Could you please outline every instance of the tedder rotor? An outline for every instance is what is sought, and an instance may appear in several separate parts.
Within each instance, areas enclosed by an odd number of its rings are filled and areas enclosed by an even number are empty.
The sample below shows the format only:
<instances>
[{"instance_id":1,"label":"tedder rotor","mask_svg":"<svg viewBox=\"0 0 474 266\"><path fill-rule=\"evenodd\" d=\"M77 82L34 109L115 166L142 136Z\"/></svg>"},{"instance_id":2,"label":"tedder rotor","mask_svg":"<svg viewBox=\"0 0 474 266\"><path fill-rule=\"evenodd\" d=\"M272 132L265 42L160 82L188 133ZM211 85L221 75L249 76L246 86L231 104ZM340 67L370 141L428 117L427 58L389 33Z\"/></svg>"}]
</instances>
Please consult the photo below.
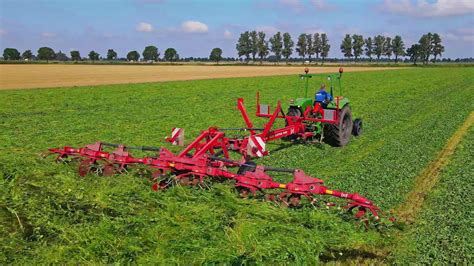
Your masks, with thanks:
<instances>
[{"instance_id":1,"label":"tedder rotor","mask_svg":"<svg viewBox=\"0 0 474 266\"><path fill-rule=\"evenodd\" d=\"M303 170L268 167L244 161L236 161L216 156L209 152L215 148L212 142L222 144L222 149L226 150L225 145L226 139L224 133L212 128L203 132L200 136L204 136L204 143L200 143L197 138L177 155L165 148L151 147L137 147L101 142L94 143L80 148L66 147L49 149L50 154L57 154L56 161L62 162L76 159L80 160L79 167L79 175L84 176L92 172L107 176L128 172L132 166L143 165L148 167L151 171L152 189L157 190L165 189L176 184L185 185L202 185L206 179L216 178L233 180L240 195L244 197L251 196L256 197L261 196L268 200L279 202L292 207L300 206L303 201L315 206L321 205L328 206L336 205L325 201L316 196L325 195L348 200L344 207L350 211L356 210L355 217L359 219L368 219L365 215L370 213L375 220L379 219L379 208L366 198L356 193L348 193L329 189L323 184L323 180L306 175ZM291 174L293 179L287 183L277 182L268 172L281 172ZM128 151L134 149L156 153L154 155L142 157L134 157ZM231 171L232 167L238 171Z\"/></svg>"}]
</instances>

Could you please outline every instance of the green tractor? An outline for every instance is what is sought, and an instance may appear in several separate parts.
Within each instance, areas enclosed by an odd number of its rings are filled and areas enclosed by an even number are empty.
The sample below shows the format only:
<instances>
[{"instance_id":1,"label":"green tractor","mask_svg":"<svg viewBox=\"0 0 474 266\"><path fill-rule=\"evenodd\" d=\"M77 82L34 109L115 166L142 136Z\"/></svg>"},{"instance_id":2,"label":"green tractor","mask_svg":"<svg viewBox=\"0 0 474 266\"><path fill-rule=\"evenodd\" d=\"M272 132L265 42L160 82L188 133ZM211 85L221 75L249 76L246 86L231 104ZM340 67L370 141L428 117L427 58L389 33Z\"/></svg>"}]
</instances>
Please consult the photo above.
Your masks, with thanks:
<instances>
[{"instance_id":1,"label":"green tractor","mask_svg":"<svg viewBox=\"0 0 474 266\"><path fill-rule=\"evenodd\" d=\"M345 146L349 142L351 135L358 136L362 133L362 121L360 118L353 120L348 98L342 96L342 86L341 81L343 70L341 66L338 74L330 74L326 76L323 74L309 74L309 69L305 67L305 73L299 76L304 83L304 97L297 97L291 101L286 116L297 118L303 117L303 120L306 124L306 128L325 142L333 146ZM323 100L318 100L313 97L308 97L309 80L316 76L325 76L330 85L330 93L322 92L327 97ZM338 96L334 92L334 84L338 84Z\"/></svg>"}]
</instances>

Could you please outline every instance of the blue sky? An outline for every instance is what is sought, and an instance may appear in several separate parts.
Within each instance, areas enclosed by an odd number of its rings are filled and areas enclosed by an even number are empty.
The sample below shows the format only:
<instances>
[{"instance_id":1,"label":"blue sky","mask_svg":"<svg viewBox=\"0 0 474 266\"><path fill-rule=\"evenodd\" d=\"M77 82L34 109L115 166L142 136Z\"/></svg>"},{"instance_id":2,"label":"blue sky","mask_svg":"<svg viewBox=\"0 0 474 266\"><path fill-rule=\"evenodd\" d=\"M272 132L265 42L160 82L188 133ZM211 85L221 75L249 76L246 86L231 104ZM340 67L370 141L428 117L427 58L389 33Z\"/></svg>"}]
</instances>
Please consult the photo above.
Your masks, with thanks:
<instances>
[{"instance_id":1,"label":"blue sky","mask_svg":"<svg viewBox=\"0 0 474 266\"><path fill-rule=\"evenodd\" d=\"M268 37L278 31L290 32L294 40L301 33L327 32L331 45L330 57L342 57L339 48L340 42L345 34L361 34L365 37L380 34L388 36L401 35L407 46L417 41L421 35L427 32L438 32L442 37L446 50L444 57L474 57L474 0L354 0L350 1L308 0L207 0L200 1L181 0L0 0L0 48L13 47L23 50L30 49L36 53L37 49L42 46L48 46L66 53L77 48L84 57L92 49L105 56L107 49L114 48L122 58L131 50L137 50L141 53L146 45L156 45L162 53L168 47L176 48L181 57L193 56L198 57L208 56L213 47L222 47L225 56L236 56L235 45L240 33L246 30L261 30L266 32Z\"/></svg>"}]
</instances>

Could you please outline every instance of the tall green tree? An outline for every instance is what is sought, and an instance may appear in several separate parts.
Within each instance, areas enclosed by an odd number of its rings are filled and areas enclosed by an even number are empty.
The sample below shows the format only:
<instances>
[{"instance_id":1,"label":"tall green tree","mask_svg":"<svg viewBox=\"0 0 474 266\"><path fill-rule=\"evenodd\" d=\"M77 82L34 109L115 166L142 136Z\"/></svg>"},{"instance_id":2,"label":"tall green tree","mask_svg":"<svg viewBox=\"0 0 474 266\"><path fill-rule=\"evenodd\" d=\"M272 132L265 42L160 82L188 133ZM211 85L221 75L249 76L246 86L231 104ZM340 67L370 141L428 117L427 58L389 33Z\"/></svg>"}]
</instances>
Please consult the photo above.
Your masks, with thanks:
<instances>
[{"instance_id":1,"label":"tall green tree","mask_svg":"<svg viewBox=\"0 0 474 266\"><path fill-rule=\"evenodd\" d=\"M341 44L340 47L341 51L345 57L349 58L353 56L352 51L352 39L350 35L348 34L346 34L344 39L343 39Z\"/></svg>"},{"instance_id":2,"label":"tall green tree","mask_svg":"<svg viewBox=\"0 0 474 266\"><path fill-rule=\"evenodd\" d=\"M61 51L59 51L56 55L55 59L59 61L68 61L69 59L66 54Z\"/></svg>"},{"instance_id":3,"label":"tall green tree","mask_svg":"<svg viewBox=\"0 0 474 266\"><path fill-rule=\"evenodd\" d=\"M31 50L25 50L22 55L22 58L27 60L31 60L33 58L33 54L32 54Z\"/></svg>"},{"instance_id":4,"label":"tall green tree","mask_svg":"<svg viewBox=\"0 0 474 266\"><path fill-rule=\"evenodd\" d=\"M272 37L271 37L269 41L270 41L271 47L270 49L274 54L278 62L279 61L280 61L282 53L283 43L282 37L280 32L278 32Z\"/></svg>"},{"instance_id":5,"label":"tall green tree","mask_svg":"<svg viewBox=\"0 0 474 266\"><path fill-rule=\"evenodd\" d=\"M358 35L354 34L353 36L352 34L352 48L355 61L362 55L364 50L363 51L364 43L364 39L362 35Z\"/></svg>"},{"instance_id":6,"label":"tall green tree","mask_svg":"<svg viewBox=\"0 0 474 266\"><path fill-rule=\"evenodd\" d=\"M372 61L372 56L374 52L373 43L373 41L371 37L368 37L365 41L365 55L368 56L370 61Z\"/></svg>"},{"instance_id":7,"label":"tall green tree","mask_svg":"<svg viewBox=\"0 0 474 266\"><path fill-rule=\"evenodd\" d=\"M255 61L255 58L258 52L258 33L256 31L252 31L251 33L250 31L250 40L251 48L252 60Z\"/></svg>"},{"instance_id":8,"label":"tall green tree","mask_svg":"<svg viewBox=\"0 0 474 266\"><path fill-rule=\"evenodd\" d=\"M386 57L387 55L387 57L390 62L390 58L391 56L393 51L392 50L392 41L391 37L386 37L384 45L384 52L383 52Z\"/></svg>"},{"instance_id":9,"label":"tall green tree","mask_svg":"<svg viewBox=\"0 0 474 266\"><path fill-rule=\"evenodd\" d=\"M400 35L396 35L392 41L392 47L393 53L395 56L395 61L397 64L398 60L399 55L400 56L404 56L405 54L405 46L401 36Z\"/></svg>"},{"instance_id":10,"label":"tall green tree","mask_svg":"<svg viewBox=\"0 0 474 266\"><path fill-rule=\"evenodd\" d=\"M304 61L305 56L307 53L307 41L306 34L300 34L300 37L299 35L298 40L296 46L296 52L297 52L299 56L301 56Z\"/></svg>"},{"instance_id":11,"label":"tall green tree","mask_svg":"<svg viewBox=\"0 0 474 266\"><path fill-rule=\"evenodd\" d=\"M108 49L107 54L107 60L116 60L117 58L117 53L112 49Z\"/></svg>"},{"instance_id":12,"label":"tall green tree","mask_svg":"<svg viewBox=\"0 0 474 266\"><path fill-rule=\"evenodd\" d=\"M142 53L143 59L146 61L158 61L159 56L160 54L157 47L155 46L146 46L143 52Z\"/></svg>"},{"instance_id":13,"label":"tall green tree","mask_svg":"<svg viewBox=\"0 0 474 266\"><path fill-rule=\"evenodd\" d=\"M260 61L261 65L263 63L263 59L269 54L269 50L268 43L265 39L266 38L266 34L263 32L258 32L258 39L257 43L258 49L258 56L260 57Z\"/></svg>"},{"instance_id":14,"label":"tall green tree","mask_svg":"<svg viewBox=\"0 0 474 266\"><path fill-rule=\"evenodd\" d=\"M326 34L327 33L322 33L321 36L321 52L322 64L324 63L324 59L327 58L330 50L331 44L330 46L328 38Z\"/></svg>"},{"instance_id":15,"label":"tall green tree","mask_svg":"<svg viewBox=\"0 0 474 266\"><path fill-rule=\"evenodd\" d=\"M421 55L422 61L426 64L428 63L430 55L432 54L433 47L432 40L432 34L430 33L422 35L422 36L419 41Z\"/></svg>"},{"instance_id":16,"label":"tall green tree","mask_svg":"<svg viewBox=\"0 0 474 266\"><path fill-rule=\"evenodd\" d=\"M306 43L307 47L306 48L306 52L308 56L308 60L311 61L311 58L315 53L313 39L311 34L306 34Z\"/></svg>"},{"instance_id":17,"label":"tall green tree","mask_svg":"<svg viewBox=\"0 0 474 266\"><path fill-rule=\"evenodd\" d=\"M246 61L249 61L250 55L252 51L251 41L250 37L250 33L247 31L243 32L245 33L241 33L237 43L236 48L239 57L244 56L246 57Z\"/></svg>"},{"instance_id":18,"label":"tall green tree","mask_svg":"<svg viewBox=\"0 0 474 266\"><path fill-rule=\"evenodd\" d=\"M423 55L420 44L414 44L409 48L408 49L407 48L406 55L410 57L410 61L412 61L415 66L417 62L420 59L422 59Z\"/></svg>"},{"instance_id":19,"label":"tall green tree","mask_svg":"<svg viewBox=\"0 0 474 266\"><path fill-rule=\"evenodd\" d=\"M313 46L314 52L316 56L316 62L319 58L319 56L322 50L322 45L321 38L319 33L315 33L313 37Z\"/></svg>"},{"instance_id":20,"label":"tall green tree","mask_svg":"<svg viewBox=\"0 0 474 266\"><path fill-rule=\"evenodd\" d=\"M291 37L291 35L287 32L283 34L283 45L282 54L284 57L287 64L288 62L288 58L292 55L293 51L294 43Z\"/></svg>"},{"instance_id":21,"label":"tall green tree","mask_svg":"<svg viewBox=\"0 0 474 266\"><path fill-rule=\"evenodd\" d=\"M4 61L5 60L19 60L20 58L20 53L17 49L13 48L5 48L3 54Z\"/></svg>"},{"instance_id":22,"label":"tall green tree","mask_svg":"<svg viewBox=\"0 0 474 266\"><path fill-rule=\"evenodd\" d=\"M72 51L70 52L71 58L71 60L76 61L80 61L81 59L80 52L75 50L76 51Z\"/></svg>"},{"instance_id":23,"label":"tall green tree","mask_svg":"<svg viewBox=\"0 0 474 266\"><path fill-rule=\"evenodd\" d=\"M379 61L381 56L382 56L384 52L385 38L385 37L381 35L378 35L374 37L374 54L376 55L377 59L377 61Z\"/></svg>"},{"instance_id":24,"label":"tall green tree","mask_svg":"<svg viewBox=\"0 0 474 266\"><path fill-rule=\"evenodd\" d=\"M442 54L445 50L444 46L442 45L442 41L440 35L436 33L434 33L432 39L432 43L433 49L432 47L432 52L434 56L434 61L436 61L437 57L438 56L442 56Z\"/></svg>"},{"instance_id":25,"label":"tall green tree","mask_svg":"<svg viewBox=\"0 0 474 266\"><path fill-rule=\"evenodd\" d=\"M210 54L209 59L216 62L218 64L222 59L222 49L220 48L213 48Z\"/></svg>"},{"instance_id":26,"label":"tall green tree","mask_svg":"<svg viewBox=\"0 0 474 266\"><path fill-rule=\"evenodd\" d=\"M45 60L47 61L55 59L56 54L52 48L48 47L41 47L40 49L39 47L37 54L37 58L40 60Z\"/></svg>"},{"instance_id":27,"label":"tall green tree","mask_svg":"<svg viewBox=\"0 0 474 266\"><path fill-rule=\"evenodd\" d=\"M127 60L130 61L138 61L140 57L140 54L136 51L130 51L127 55Z\"/></svg>"},{"instance_id":28,"label":"tall green tree","mask_svg":"<svg viewBox=\"0 0 474 266\"><path fill-rule=\"evenodd\" d=\"M99 60L100 56L99 53L96 52L92 50L92 51L89 52L88 56L91 61L95 61Z\"/></svg>"},{"instance_id":29,"label":"tall green tree","mask_svg":"<svg viewBox=\"0 0 474 266\"><path fill-rule=\"evenodd\" d=\"M177 49L171 48L167 48L165 51L164 55L164 59L167 61L171 62L179 60L179 56L176 50Z\"/></svg>"}]
</instances>

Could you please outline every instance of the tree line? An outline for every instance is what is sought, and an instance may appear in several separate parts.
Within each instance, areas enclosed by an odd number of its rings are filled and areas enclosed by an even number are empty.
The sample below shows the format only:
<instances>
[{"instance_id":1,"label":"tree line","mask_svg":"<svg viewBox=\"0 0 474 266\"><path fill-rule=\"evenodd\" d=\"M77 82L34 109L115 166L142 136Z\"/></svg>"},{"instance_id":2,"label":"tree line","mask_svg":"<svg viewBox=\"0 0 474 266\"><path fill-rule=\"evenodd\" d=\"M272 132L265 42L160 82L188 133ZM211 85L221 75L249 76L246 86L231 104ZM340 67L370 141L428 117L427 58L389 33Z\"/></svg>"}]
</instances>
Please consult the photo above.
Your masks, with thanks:
<instances>
[{"instance_id":1,"label":"tree line","mask_svg":"<svg viewBox=\"0 0 474 266\"><path fill-rule=\"evenodd\" d=\"M295 52L303 61L307 58L310 62L313 57L323 63L328 56L331 47L326 33L300 34L295 45L290 34L278 32L267 40L266 33L262 31L258 32L254 30L241 33L236 45L237 54L239 58L244 57L245 62L254 61L258 58L261 64L265 59L279 63L284 57L285 63L296 60L290 56ZM429 63L431 56L434 63L444 53L445 49L439 34L428 33L423 35L418 42L407 49L401 36L397 35L393 38L380 35L366 38L357 34L346 34L341 43L340 49L345 58L356 61L362 60L363 56L370 61L375 57L379 61L383 58L390 62L393 55L396 63L401 58L406 56L414 65L418 62ZM60 51L56 53L51 47L40 47L35 57L31 50L26 50L21 54L16 48L5 48L3 55L4 60L29 60L36 59L41 60L80 61L84 59L78 50L70 51L70 57ZM131 61L139 61L142 56L142 61L160 61L160 52L156 46L151 45L145 47L141 54L135 50L127 53L126 60ZM173 48L167 48L164 53L162 60L172 62L180 60L178 52ZM208 59L217 63L223 59L221 48L213 48ZM105 59L110 61L119 60L117 53L112 49L108 49ZM92 61L104 60L96 51L90 51L87 58ZM234 61L233 57L226 60Z\"/></svg>"},{"instance_id":2,"label":"tree line","mask_svg":"<svg viewBox=\"0 0 474 266\"><path fill-rule=\"evenodd\" d=\"M75 50L70 52L70 57L60 51L56 53L51 47L42 47L38 49L36 56L29 50L24 51L22 54L15 48L5 48L3 54L4 60L31 60L35 59L48 61L53 60L66 61L70 60L75 61L79 61L84 60L79 51ZM151 45L145 47L141 55L138 51L131 51L127 53L126 58L129 61L138 61L142 55L143 61L159 61L160 52L156 46ZM164 61L174 62L179 60L179 55L175 48L169 48L165 50L163 58ZM219 48L214 48L211 52L209 59L218 63L222 58L222 50ZM88 57L86 59L93 61L97 61L103 59L98 52L93 50L88 53ZM118 60L118 54L112 49L108 49L105 59L111 61Z\"/></svg>"},{"instance_id":3,"label":"tree line","mask_svg":"<svg viewBox=\"0 0 474 266\"><path fill-rule=\"evenodd\" d=\"M323 61L328 56L330 48L329 41L325 33L306 34L301 34L298 38L295 49L295 44L288 32L283 33L279 32L275 34L268 40L266 40L266 33L262 31L259 32L255 31L246 31L240 34L240 36L236 45L236 49L239 57L245 56L245 60L250 61L250 55L253 61L255 61L257 55L262 63L271 51L275 57L277 62L284 58L287 64L292 53L295 51L304 59L306 55L311 59L311 56L316 55L317 60L320 55Z\"/></svg>"},{"instance_id":4,"label":"tree line","mask_svg":"<svg viewBox=\"0 0 474 266\"><path fill-rule=\"evenodd\" d=\"M364 39L362 35L353 34L353 35L346 34L340 46L341 51L346 58L352 58L353 56L356 62L362 55L366 55L369 60L372 61L372 57L376 56L378 62L383 55L390 61L392 54L395 58L395 62L398 62L399 57L408 56L415 65L419 60L426 64L430 61L430 56L433 56L433 61L434 63L439 55L440 57L445 50L440 35L436 33L427 33L422 36L417 44L413 44L412 46L405 50L405 45L400 35L396 35L394 38L378 35L373 38L369 37Z\"/></svg>"},{"instance_id":5,"label":"tree line","mask_svg":"<svg viewBox=\"0 0 474 266\"><path fill-rule=\"evenodd\" d=\"M236 49L239 57L245 56L246 62L250 61L250 56L254 62L258 55L261 64L271 51L278 62L283 57L287 63L295 48L296 53L300 56L303 61L308 58L309 62L314 55L317 62L321 57L321 63L327 58L331 47L326 33L300 34L297 40L296 47L289 33L282 33L278 32L267 41L265 32L247 31L241 33L236 45ZM340 49L344 57L358 61L364 54L371 62L374 56L375 56L379 62L381 57L385 57L390 61L393 54L397 63L400 57L408 56L415 65L419 60L426 64L433 55L433 63L444 51L444 47L441 42L441 38L439 34L435 33L427 33L422 36L417 44L415 44L405 50L405 45L400 35L397 35L393 38L380 35L364 39L362 35L353 34L355 35L346 34L341 43Z\"/></svg>"},{"instance_id":6,"label":"tree line","mask_svg":"<svg viewBox=\"0 0 474 266\"><path fill-rule=\"evenodd\" d=\"M25 50L21 56L17 49L13 48L5 48L3 55L4 60L21 60L19 59L30 60L34 59L41 60L47 60L45 61L53 60L68 61L66 60L80 61L86 59L93 61L97 61L103 59L98 52L93 50L89 52L87 58L82 57L79 51L75 50L70 52L70 57L60 51L56 53L51 47L42 47L38 49L36 57L30 50ZM143 60L148 61L158 61L160 55L157 46L146 46L142 53ZM179 58L177 51L173 48L167 48L163 59L170 62L177 61ZM140 53L137 51L131 51L127 53L126 59L130 61L138 61L140 57ZM110 61L118 59L118 54L112 49L108 49L105 59Z\"/></svg>"}]
</instances>

